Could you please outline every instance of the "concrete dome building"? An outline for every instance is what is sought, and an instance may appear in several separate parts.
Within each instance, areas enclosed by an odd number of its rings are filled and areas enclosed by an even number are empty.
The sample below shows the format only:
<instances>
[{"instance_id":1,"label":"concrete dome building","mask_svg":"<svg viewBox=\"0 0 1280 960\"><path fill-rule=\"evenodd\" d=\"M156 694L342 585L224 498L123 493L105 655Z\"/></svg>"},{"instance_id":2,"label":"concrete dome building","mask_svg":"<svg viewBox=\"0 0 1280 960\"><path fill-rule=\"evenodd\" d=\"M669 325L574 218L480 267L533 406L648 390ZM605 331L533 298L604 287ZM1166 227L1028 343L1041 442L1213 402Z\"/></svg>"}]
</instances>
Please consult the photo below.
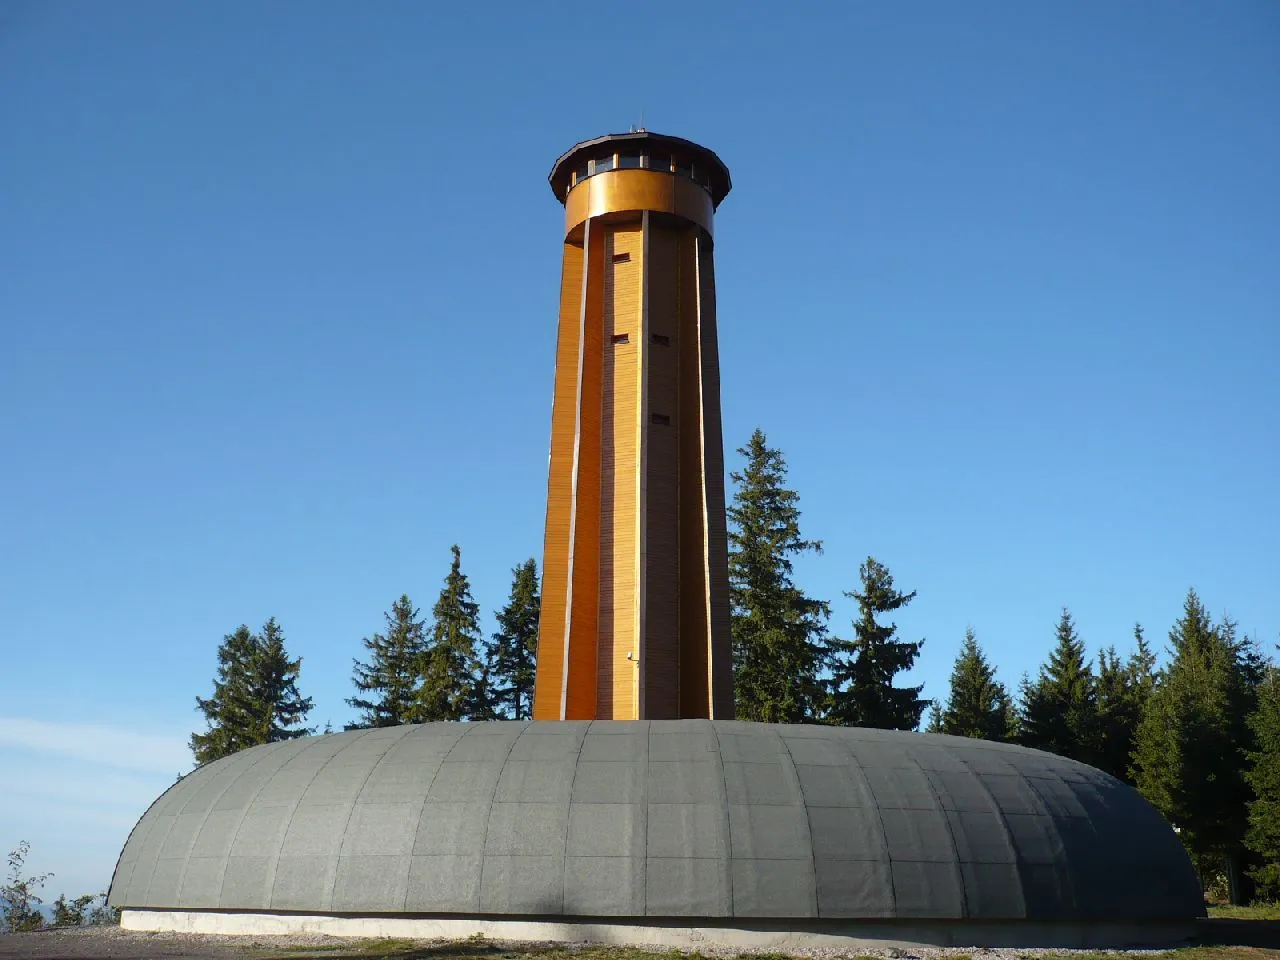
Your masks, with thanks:
<instances>
[{"instance_id":1,"label":"concrete dome building","mask_svg":"<svg viewBox=\"0 0 1280 960\"><path fill-rule=\"evenodd\" d=\"M1198 881L1177 838L1158 813L1128 786L1086 765L1020 747L941 736L851 728L688 720L441 723L350 732L256 747L200 768L174 785L144 815L124 847L109 893L129 927L237 932L308 929L383 935L580 939L641 943L793 946L856 941L1110 945L1164 943L1183 938L1204 910Z\"/></svg>"}]
</instances>

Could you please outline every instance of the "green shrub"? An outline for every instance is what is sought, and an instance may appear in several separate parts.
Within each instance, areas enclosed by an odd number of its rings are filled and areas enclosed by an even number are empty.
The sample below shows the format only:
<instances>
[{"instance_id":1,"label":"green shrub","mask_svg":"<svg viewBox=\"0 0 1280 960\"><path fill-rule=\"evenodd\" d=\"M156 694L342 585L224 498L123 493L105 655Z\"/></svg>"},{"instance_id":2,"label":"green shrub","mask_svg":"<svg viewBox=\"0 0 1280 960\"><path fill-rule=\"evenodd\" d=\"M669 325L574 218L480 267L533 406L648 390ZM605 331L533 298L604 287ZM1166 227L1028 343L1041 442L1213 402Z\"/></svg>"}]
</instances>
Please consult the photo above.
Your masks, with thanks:
<instances>
[{"instance_id":1,"label":"green shrub","mask_svg":"<svg viewBox=\"0 0 1280 960\"><path fill-rule=\"evenodd\" d=\"M24 876L25 862L31 845L26 841L22 841L8 855L9 875L4 885L0 887L0 930L12 932L24 932L38 929L44 925L44 917L38 909L43 900L34 892L42 887L52 874Z\"/></svg>"}]
</instances>

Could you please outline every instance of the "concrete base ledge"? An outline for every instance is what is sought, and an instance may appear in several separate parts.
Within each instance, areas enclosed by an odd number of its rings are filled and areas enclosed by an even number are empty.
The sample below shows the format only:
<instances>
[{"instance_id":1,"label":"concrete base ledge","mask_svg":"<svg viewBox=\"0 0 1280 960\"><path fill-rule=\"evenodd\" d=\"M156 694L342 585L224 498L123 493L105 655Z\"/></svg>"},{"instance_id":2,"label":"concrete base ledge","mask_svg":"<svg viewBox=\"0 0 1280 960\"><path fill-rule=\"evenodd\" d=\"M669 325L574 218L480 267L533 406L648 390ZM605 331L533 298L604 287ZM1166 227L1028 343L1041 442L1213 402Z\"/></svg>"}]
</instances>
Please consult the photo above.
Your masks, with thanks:
<instances>
[{"instance_id":1,"label":"concrete base ledge","mask_svg":"<svg viewBox=\"0 0 1280 960\"><path fill-rule=\"evenodd\" d=\"M632 921L614 919L465 916L376 916L124 909L120 925L127 930L237 935L313 934L352 937L461 940L478 934L497 941L536 942L584 942L693 950L711 947L745 951L947 946L966 947L1044 947L1085 949L1173 947L1188 942L1197 930L1197 922L1114 923L1019 921L864 921L800 919L751 922L729 918L721 925L708 920L693 926L687 920L643 918Z\"/></svg>"}]
</instances>

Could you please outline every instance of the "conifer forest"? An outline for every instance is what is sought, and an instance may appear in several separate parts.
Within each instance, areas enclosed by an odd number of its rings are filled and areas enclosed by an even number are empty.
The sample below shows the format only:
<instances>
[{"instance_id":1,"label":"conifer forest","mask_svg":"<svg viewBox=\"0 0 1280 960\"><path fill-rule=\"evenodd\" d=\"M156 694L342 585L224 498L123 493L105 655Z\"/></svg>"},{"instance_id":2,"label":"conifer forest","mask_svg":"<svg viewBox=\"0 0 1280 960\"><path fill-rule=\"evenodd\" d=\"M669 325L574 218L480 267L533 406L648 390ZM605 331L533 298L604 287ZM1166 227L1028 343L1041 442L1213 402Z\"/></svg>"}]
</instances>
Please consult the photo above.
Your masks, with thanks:
<instances>
[{"instance_id":1,"label":"conifer forest","mask_svg":"<svg viewBox=\"0 0 1280 960\"><path fill-rule=\"evenodd\" d=\"M801 528L800 493L788 486L786 459L758 428L742 448L728 507L733 668L737 719L784 723L820 723L939 733L1026 745L1090 764L1137 788L1178 831L1207 888L1234 903L1280 898L1280 665L1230 618L1214 619L1194 588L1186 592L1180 616L1157 638L1135 623L1130 650L1089 649L1065 606L1055 626L1045 625L1047 655L1036 672L1009 688L983 651L981 632L968 628L944 691L926 691L899 678L923 655L924 640L900 636L891 616L915 600L880 559L867 556L846 596L857 604L852 624L832 624L828 600L808 595L793 573L793 560L823 548ZM352 641L350 706L357 716L347 730L424 722L529 718L531 712L540 597L538 562L528 558L512 567L509 596L494 612L497 630L485 637L459 546L453 546L437 597L425 607L403 594L392 600L376 630ZM324 732L306 724L313 702L302 694L301 660L288 655L283 627L271 618L256 632L242 625L221 639L211 695L195 699L205 726L189 740L196 763L206 763L245 747Z\"/></svg>"}]
</instances>

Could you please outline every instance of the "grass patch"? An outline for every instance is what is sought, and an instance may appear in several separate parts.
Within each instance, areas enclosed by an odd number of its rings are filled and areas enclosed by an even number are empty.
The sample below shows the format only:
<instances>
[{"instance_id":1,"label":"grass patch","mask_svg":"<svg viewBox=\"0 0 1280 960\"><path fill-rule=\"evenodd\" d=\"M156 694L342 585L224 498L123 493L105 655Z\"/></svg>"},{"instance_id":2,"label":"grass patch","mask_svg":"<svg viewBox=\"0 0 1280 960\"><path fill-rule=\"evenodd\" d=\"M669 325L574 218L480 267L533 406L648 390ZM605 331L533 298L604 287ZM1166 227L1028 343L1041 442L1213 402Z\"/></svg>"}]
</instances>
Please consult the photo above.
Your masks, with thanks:
<instances>
[{"instance_id":1,"label":"grass patch","mask_svg":"<svg viewBox=\"0 0 1280 960\"><path fill-rule=\"evenodd\" d=\"M1259 903L1247 906L1233 906L1225 905L1208 907L1208 913L1211 918L1261 920L1280 920L1280 903Z\"/></svg>"},{"instance_id":2,"label":"grass patch","mask_svg":"<svg viewBox=\"0 0 1280 960\"><path fill-rule=\"evenodd\" d=\"M330 944L294 945L265 950L260 956L279 957L288 956L292 957L323 954L326 960L347 960L351 958L382 957L406 958L439 954L451 951L457 956L458 951L451 945L442 950L434 950L423 944L407 939L381 938L356 942L342 941Z\"/></svg>"},{"instance_id":3,"label":"grass patch","mask_svg":"<svg viewBox=\"0 0 1280 960\"><path fill-rule=\"evenodd\" d=\"M346 943L323 943L323 945L307 947L308 946L280 947L276 948L276 952L280 952L280 954L331 954L336 950L346 950L347 946Z\"/></svg>"},{"instance_id":4,"label":"grass patch","mask_svg":"<svg viewBox=\"0 0 1280 960\"><path fill-rule=\"evenodd\" d=\"M286 946L278 948L277 952L286 954L299 953L304 954L339 951L347 948L347 944L333 944L331 945L314 945L310 946L302 945Z\"/></svg>"},{"instance_id":5,"label":"grass patch","mask_svg":"<svg viewBox=\"0 0 1280 960\"><path fill-rule=\"evenodd\" d=\"M372 940L361 945L360 953L365 956L400 956L412 951L420 950L421 946L413 940L390 938Z\"/></svg>"}]
</instances>

